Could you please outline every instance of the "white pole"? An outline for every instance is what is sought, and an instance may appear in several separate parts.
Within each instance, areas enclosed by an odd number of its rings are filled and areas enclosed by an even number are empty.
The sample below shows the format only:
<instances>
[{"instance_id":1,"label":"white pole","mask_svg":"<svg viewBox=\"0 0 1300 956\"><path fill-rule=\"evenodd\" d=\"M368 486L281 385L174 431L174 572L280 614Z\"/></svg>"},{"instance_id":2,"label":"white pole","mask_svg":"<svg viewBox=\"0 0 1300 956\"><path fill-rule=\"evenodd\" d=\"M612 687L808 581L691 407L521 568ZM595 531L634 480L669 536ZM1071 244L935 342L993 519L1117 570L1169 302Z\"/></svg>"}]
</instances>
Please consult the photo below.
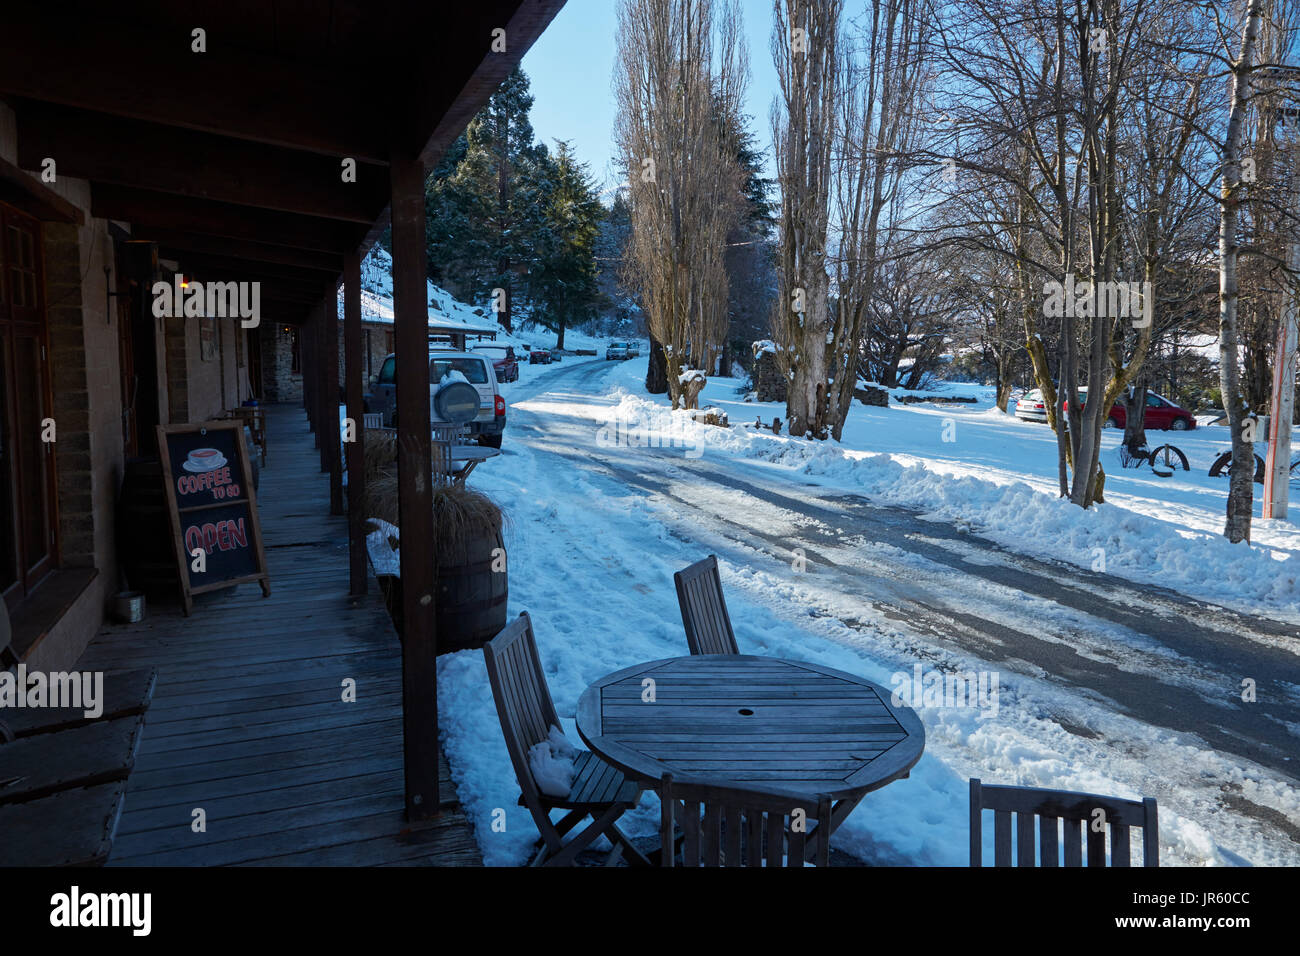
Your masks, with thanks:
<instances>
[{"instance_id":1,"label":"white pole","mask_svg":"<svg viewBox=\"0 0 1300 956\"><path fill-rule=\"evenodd\" d=\"M1295 286L1288 289L1276 343L1271 410L1271 434L1265 464L1265 483L1261 517L1284 519L1288 517L1292 429L1296 379L1297 326L1300 321L1300 304ZM1300 239L1294 217L1289 224L1291 239L1287 247L1287 267L1294 281L1300 269ZM1289 148L1293 165L1291 181L1291 215L1300 218L1300 172L1295 169L1296 147Z\"/></svg>"},{"instance_id":2,"label":"white pole","mask_svg":"<svg viewBox=\"0 0 1300 956\"><path fill-rule=\"evenodd\" d=\"M1266 460L1264 499L1262 513L1264 517L1285 519L1288 515L1290 468L1296 380L1297 322L1296 296L1291 293L1281 321L1275 354L1275 369L1271 410L1272 434Z\"/></svg>"}]
</instances>

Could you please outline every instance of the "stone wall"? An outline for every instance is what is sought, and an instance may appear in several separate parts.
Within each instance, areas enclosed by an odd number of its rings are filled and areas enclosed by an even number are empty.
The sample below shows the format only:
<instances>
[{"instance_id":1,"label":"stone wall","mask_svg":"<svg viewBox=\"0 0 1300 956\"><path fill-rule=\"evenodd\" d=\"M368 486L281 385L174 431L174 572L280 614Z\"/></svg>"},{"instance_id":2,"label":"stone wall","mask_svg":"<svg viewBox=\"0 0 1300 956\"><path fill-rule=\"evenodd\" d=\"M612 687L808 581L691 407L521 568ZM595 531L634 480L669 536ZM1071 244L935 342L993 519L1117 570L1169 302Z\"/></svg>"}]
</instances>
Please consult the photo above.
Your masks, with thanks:
<instances>
[{"instance_id":1,"label":"stone wall","mask_svg":"<svg viewBox=\"0 0 1300 956\"><path fill-rule=\"evenodd\" d=\"M293 332L288 326L263 320L259 329L261 336L263 385L266 401L301 403L303 398L301 373L292 371Z\"/></svg>"},{"instance_id":2,"label":"stone wall","mask_svg":"<svg viewBox=\"0 0 1300 956\"><path fill-rule=\"evenodd\" d=\"M750 371L757 402L785 402L787 395L787 380L778 363L777 356L768 343L753 343L754 362Z\"/></svg>"}]
</instances>

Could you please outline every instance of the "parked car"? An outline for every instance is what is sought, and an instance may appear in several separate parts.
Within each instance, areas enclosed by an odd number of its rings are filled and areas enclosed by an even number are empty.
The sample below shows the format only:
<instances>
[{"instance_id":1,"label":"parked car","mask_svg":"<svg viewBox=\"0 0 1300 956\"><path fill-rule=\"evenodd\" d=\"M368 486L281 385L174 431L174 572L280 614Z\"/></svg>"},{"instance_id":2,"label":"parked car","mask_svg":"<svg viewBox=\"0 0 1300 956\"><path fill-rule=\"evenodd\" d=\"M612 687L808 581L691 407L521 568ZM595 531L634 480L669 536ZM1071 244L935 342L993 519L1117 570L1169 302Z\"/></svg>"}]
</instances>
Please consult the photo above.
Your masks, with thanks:
<instances>
[{"instance_id":1,"label":"parked car","mask_svg":"<svg viewBox=\"0 0 1300 956\"><path fill-rule=\"evenodd\" d=\"M611 341L607 347L605 356L606 360L624 360L631 357L631 347L629 343L622 341Z\"/></svg>"},{"instance_id":2,"label":"parked car","mask_svg":"<svg viewBox=\"0 0 1300 956\"><path fill-rule=\"evenodd\" d=\"M1193 414L1154 392L1148 392L1144 426L1153 430L1190 430L1198 427ZM1046 409L1040 389L1033 389L1017 402L1015 413L1016 417L1030 421L1047 422ZM1123 403L1115 403L1102 427L1111 428L1122 428L1126 426L1127 415ZM1086 405L1087 388L1083 387L1079 390L1081 399ZM1062 410L1068 412L1068 401L1062 403Z\"/></svg>"},{"instance_id":3,"label":"parked car","mask_svg":"<svg viewBox=\"0 0 1300 956\"><path fill-rule=\"evenodd\" d=\"M500 393L491 357L480 353L433 349L430 353L429 383L431 401L445 382L465 380L479 392L479 415L469 426L469 433L485 446L500 448L506 421L506 403ZM396 395L395 356L390 354L384 361L378 375L373 377L370 391L365 396L365 411L381 414L385 426L396 427L395 406Z\"/></svg>"},{"instance_id":4,"label":"parked car","mask_svg":"<svg viewBox=\"0 0 1300 956\"><path fill-rule=\"evenodd\" d=\"M1192 413L1171 402L1154 392L1148 391L1144 419L1144 427L1153 430L1191 430L1198 426ZM1126 427L1127 415L1125 405L1121 402L1113 405L1109 411L1107 419L1103 423L1104 428L1122 428ZM1087 387L1080 387L1080 399L1085 405L1088 391ZM1063 408L1068 412L1068 403L1064 403Z\"/></svg>"},{"instance_id":5,"label":"parked car","mask_svg":"<svg viewBox=\"0 0 1300 956\"><path fill-rule=\"evenodd\" d=\"M1191 430L1197 427L1196 419L1192 413L1154 392L1147 391L1144 427L1153 430ZM1113 406L1103 427L1125 428L1127 419L1126 408L1122 402Z\"/></svg>"},{"instance_id":6,"label":"parked car","mask_svg":"<svg viewBox=\"0 0 1300 956\"><path fill-rule=\"evenodd\" d=\"M517 357L511 345L481 344L474 347L473 351L485 354L492 358L494 369L498 382L509 383L517 381L519 377L519 366Z\"/></svg>"},{"instance_id":7,"label":"parked car","mask_svg":"<svg viewBox=\"0 0 1300 956\"><path fill-rule=\"evenodd\" d=\"M529 349L529 364L549 364L553 361L550 351L544 348L525 346Z\"/></svg>"},{"instance_id":8,"label":"parked car","mask_svg":"<svg viewBox=\"0 0 1300 956\"><path fill-rule=\"evenodd\" d=\"M1017 400L1014 413L1016 417L1023 420L1046 423L1047 419L1046 409L1041 390L1033 389Z\"/></svg>"},{"instance_id":9,"label":"parked car","mask_svg":"<svg viewBox=\"0 0 1300 956\"><path fill-rule=\"evenodd\" d=\"M628 351L628 358L635 358L639 357L639 342L634 340L630 340L625 343Z\"/></svg>"}]
</instances>

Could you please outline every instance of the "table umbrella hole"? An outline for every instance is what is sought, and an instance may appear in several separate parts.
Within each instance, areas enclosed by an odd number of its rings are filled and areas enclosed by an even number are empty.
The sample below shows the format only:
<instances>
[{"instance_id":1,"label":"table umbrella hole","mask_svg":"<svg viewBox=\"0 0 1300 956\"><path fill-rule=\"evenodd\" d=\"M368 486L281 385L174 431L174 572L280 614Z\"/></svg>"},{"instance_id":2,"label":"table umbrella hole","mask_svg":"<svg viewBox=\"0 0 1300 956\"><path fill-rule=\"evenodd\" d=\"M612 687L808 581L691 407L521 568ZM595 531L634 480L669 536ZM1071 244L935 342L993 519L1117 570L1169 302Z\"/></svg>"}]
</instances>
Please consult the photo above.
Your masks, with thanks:
<instances>
[{"instance_id":1,"label":"table umbrella hole","mask_svg":"<svg viewBox=\"0 0 1300 956\"><path fill-rule=\"evenodd\" d=\"M747 716L751 716L755 713L752 709L742 708L737 711L742 715Z\"/></svg>"}]
</instances>

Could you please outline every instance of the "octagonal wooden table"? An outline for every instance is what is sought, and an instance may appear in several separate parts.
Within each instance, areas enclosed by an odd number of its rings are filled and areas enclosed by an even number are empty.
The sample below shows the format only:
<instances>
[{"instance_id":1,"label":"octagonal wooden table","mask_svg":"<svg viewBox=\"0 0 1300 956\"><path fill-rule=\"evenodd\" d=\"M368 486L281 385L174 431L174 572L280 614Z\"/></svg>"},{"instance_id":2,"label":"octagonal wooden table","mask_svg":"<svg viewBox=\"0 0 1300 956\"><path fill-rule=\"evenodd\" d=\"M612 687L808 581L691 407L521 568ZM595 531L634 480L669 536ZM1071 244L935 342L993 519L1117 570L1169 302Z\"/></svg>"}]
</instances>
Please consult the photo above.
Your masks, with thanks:
<instances>
[{"instance_id":1,"label":"octagonal wooden table","mask_svg":"<svg viewBox=\"0 0 1300 956\"><path fill-rule=\"evenodd\" d=\"M867 794L909 774L924 750L924 729L911 708L893 705L889 691L861 677L806 662L745 655L698 655L644 663L615 672L591 684L580 698L576 728L590 750L652 789L667 771L682 779L806 797L813 806L819 793L833 798L830 826L833 832Z\"/></svg>"}]
</instances>

